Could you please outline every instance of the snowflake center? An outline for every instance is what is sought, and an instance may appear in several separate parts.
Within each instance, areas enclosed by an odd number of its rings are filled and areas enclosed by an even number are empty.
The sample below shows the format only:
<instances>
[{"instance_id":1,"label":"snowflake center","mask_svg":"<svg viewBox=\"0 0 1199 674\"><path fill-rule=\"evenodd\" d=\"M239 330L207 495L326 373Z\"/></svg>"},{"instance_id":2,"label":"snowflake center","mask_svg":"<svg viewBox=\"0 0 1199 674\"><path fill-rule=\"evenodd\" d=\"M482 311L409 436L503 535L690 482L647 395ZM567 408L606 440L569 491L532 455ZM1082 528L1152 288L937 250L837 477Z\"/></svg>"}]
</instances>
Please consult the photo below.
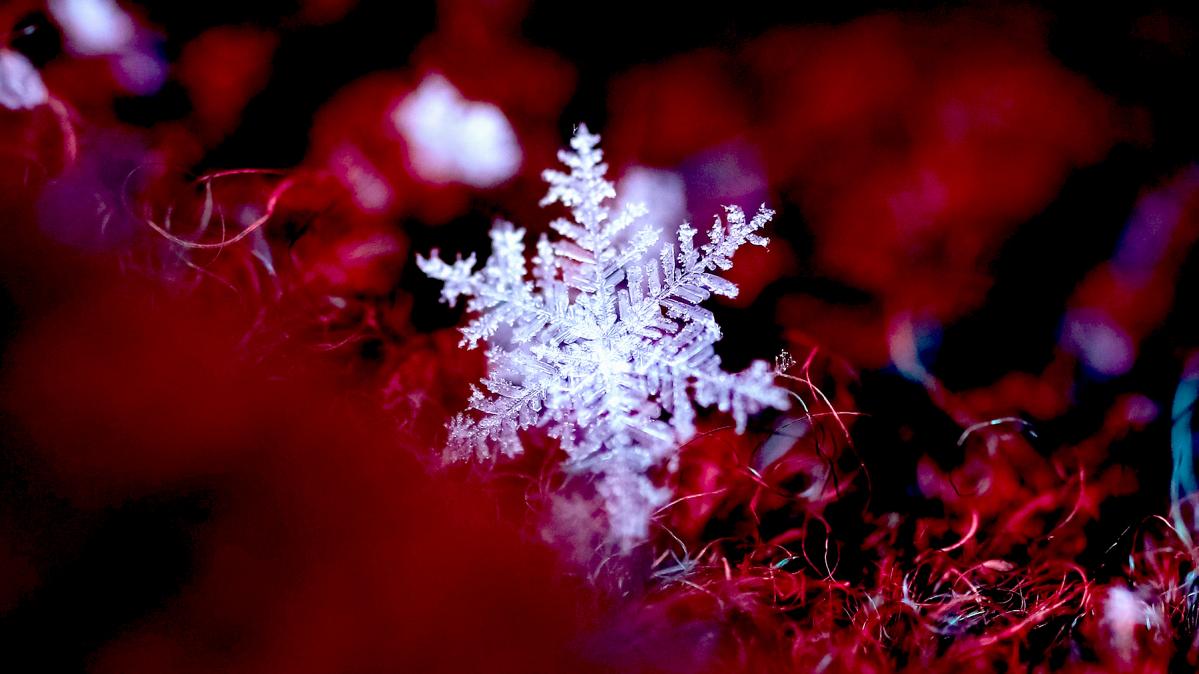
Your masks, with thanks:
<instances>
[{"instance_id":1,"label":"snowflake center","mask_svg":"<svg viewBox=\"0 0 1199 674\"><path fill-rule=\"evenodd\" d=\"M629 374L632 368L631 359L618 349L613 348L604 340L595 340L590 343L590 352L598 374L606 379L619 375Z\"/></svg>"}]
</instances>

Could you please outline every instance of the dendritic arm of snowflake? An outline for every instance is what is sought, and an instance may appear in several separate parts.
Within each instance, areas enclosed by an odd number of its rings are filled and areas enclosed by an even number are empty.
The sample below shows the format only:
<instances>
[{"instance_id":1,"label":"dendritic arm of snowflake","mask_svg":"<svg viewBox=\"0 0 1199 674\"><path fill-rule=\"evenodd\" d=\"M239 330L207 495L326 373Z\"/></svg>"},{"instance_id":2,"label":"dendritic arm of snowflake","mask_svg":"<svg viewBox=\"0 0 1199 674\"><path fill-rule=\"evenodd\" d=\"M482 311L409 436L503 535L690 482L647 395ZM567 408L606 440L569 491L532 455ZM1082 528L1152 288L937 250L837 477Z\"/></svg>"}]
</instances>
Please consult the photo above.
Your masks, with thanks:
<instances>
[{"instance_id":1,"label":"dendritic arm of snowflake","mask_svg":"<svg viewBox=\"0 0 1199 674\"><path fill-rule=\"evenodd\" d=\"M475 271L476 258L473 254L464 260L460 257L452 264L442 261L434 249L429 258L417 256L417 266L429 277L443 282L442 298L453 307L460 296L468 298L466 308L471 317L467 325L462 329L464 345L474 348L494 335L500 327L506 325L513 328L512 342L517 344L529 341L554 315L545 305L543 297L535 292L534 284L525 279L524 229L516 228L510 223L501 221L491 231L492 253L484 267Z\"/></svg>"},{"instance_id":2,"label":"dendritic arm of snowflake","mask_svg":"<svg viewBox=\"0 0 1199 674\"><path fill-rule=\"evenodd\" d=\"M483 460L493 459L497 452L511 458L524 452L518 431L543 423L544 398L547 386L544 378L530 375L530 371L545 373L546 367L524 350L506 351L495 347L488 351L489 373L481 382L486 392L474 385L467 406L477 414L461 413L451 421L445 457L450 460L465 460L473 456Z\"/></svg>"},{"instance_id":3,"label":"dendritic arm of snowflake","mask_svg":"<svg viewBox=\"0 0 1199 674\"><path fill-rule=\"evenodd\" d=\"M694 245L695 229L685 222L678 232L679 249L676 257L673 245L662 246L658 262L640 266L631 266L628 271L629 326L636 331L645 327L661 329L660 322L653 321L660 307L671 318L700 323L712 332L714 340L720 340L720 330L711 312L698 305L713 293L731 298L737 296L739 290L735 284L710 272L716 269L727 270L732 267L732 257L739 248L747 243L760 246L767 246L770 239L756 234L773 218L774 212L762 206L754 217L747 221L745 214L738 206L727 206L728 227L717 216L709 233L709 243L698 248ZM657 337L659 333L655 331L646 336Z\"/></svg>"},{"instance_id":4,"label":"dendritic arm of snowflake","mask_svg":"<svg viewBox=\"0 0 1199 674\"><path fill-rule=\"evenodd\" d=\"M677 256L672 246L664 246L658 260L644 267L632 266L628 271L627 296L622 297L622 315L630 332L642 335L646 341L635 353L640 358L639 369L651 372L652 393L657 394L664 409L671 414L671 423L680 438L690 437L694 432L692 398L702 406L716 405L721 411L732 413L739 432L743 431L749 415L768 407L785 408L788 403L785 392L774 384L774 375L764 362L755 362L745 371L735 375L724 372L712 347L720 337L720 328L711 312L699 305L713 293L735 298L737 285L710 272L731 267L733 254L744 244L765 246L769 240L757 234L774 214L763 206L751 220L738 207L727 207L728 226L717 217L709 233L709 243L697 248L694 244L696 231L686 223L679 229Z\"/></svg>"}]
</instances>

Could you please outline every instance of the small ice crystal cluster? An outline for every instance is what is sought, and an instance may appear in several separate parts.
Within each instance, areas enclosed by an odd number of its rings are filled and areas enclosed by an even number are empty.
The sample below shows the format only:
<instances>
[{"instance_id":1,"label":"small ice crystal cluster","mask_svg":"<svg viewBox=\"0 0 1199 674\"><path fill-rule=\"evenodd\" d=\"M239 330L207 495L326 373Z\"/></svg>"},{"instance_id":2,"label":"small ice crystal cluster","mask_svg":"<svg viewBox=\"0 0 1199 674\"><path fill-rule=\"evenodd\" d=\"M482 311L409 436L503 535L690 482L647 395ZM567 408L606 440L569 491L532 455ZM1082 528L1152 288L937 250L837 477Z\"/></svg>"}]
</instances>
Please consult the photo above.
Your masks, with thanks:
<instances>
[{"instance_id":1,"label":"small ice crystal cluster","mask_svg":"<svg viewBox=\"0 0 1199 674\"><path fill-rule=\"evenodd\" d=\"M724 372L712 347L722 333L712 313L698 305L713 293L733 298L738 286L710 272L730 269L734 253L745 244L765 246L769 241L758 233L774 214L763 206L750 220L739 207L726 207L726 223L717 216L704 245L695 245L696 230L684 223L679 229L677 245L661 242L661 232L649 225L635 226L646 210L633 204L614 214L608 205L616 193L608 179L597 137L581 125L571 141L572 150L558 153L570 173L548 170L542 175L551 187L541 206L562 203L572 215L550 223L559 238L539 237L528 278L523 230L501 220L491 229L492 254L480 270L474 255L446 264L434 249L430 258L417 258L422 272L444 283L442 298L452 305L465 295L470 319L462 331L469 349L486 342L490 374L473 390L468 410L450 421L447 458L455 460L521 454L519 431L537 426L558 440L567 457L567 471L594 474L608 519L610 540L627 550L647 537L651 517L670 497L669 490L656 486L647 473L672 457L696 433L694 405L713 406L731 414L740 433L749 416L765 408L787 409L788 393L775 383L775 371L760 360L741 373Z\"/></svg>"}]
</instances>

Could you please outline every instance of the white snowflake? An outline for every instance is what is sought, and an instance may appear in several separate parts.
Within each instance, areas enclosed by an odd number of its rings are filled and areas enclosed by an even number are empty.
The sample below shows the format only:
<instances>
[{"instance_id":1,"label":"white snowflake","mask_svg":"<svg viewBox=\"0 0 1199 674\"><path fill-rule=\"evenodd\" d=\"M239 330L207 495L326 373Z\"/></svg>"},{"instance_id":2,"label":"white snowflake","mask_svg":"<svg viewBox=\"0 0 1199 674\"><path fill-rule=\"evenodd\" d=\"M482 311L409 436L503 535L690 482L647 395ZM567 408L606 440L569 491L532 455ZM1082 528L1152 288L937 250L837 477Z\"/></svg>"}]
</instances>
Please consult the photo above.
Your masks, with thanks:
<instances>
[{"instance_id":1,"label":"white snowflake","mask_svg":"<svg viewBox=\"0 0 1199 674\"><path fill-rule=\"evenodd\" d=\"M536 246L531 278L526 278L525 231L500 220L491 230L492 254L478 271L475 255L446 264L434 249L430 258L418 257L418 266L430 277L445 282L441 297L451 305L464 296L471 319L463 329L463 344L473 349L482 341L488 344L489 374L472 393L468 410L450 421L447 459L510 457L523 451L518 431L532 427L544 428L567 453L567 470L598 475L597 489L608 517L611 539L627 550L647 536L650 519L671 493L656 485L646 473L673 456L696 433L694 405L714 406L733 415L738 432L744 431L748 416L765 408L787 409L789 398L766 361L755 361L742 373L725 373L712 347L722 334L712 313L698 305L713 293L731 297L739 292L735 284L710 272L730 269L734 253L746 243L765 247L769 240L757 234L774 214L763 206L751 220L738 207L726 207L727 224L717 217L703 246L694 245L695 229L684 223L678 231L678 246L660 241L660 231L648 225L632 228L646 209L630 204L614 215L607 203L616 197L612 182L607 181L598 138L581 125L571 141L572 150L558 153L570 173L549 170L542 174L551 187L540 205L564 204L572 215L550 223L560 237L553 241L542 234Z\"/></svg>"}]
</instances>

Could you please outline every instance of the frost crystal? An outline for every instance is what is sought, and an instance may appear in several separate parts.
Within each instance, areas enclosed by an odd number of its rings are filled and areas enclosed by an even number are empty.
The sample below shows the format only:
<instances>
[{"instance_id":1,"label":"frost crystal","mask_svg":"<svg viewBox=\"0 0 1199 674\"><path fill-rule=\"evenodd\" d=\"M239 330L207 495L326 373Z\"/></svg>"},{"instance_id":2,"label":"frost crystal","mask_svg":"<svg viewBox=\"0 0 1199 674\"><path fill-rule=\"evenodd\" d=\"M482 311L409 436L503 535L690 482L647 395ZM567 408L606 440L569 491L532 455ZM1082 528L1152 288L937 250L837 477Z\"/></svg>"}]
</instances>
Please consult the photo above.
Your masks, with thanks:
<instances>
[{"instance_id":1,"label":"frost crystal","mask_svg":"<svg viewBox=\"0 0 1199 674\"><path fill-rule=\"evenodd\" d=\"M572 217L555 219L550 226L560 237L553 241L542 234L531 262L531 278L526 278L525 231L501 220L491 229L492 255L477 271L475 255L446 264L434 249L430 258L417 257L422 272L444 283L442 298L452 305L465 296L470 317L462 344L475 349L481 341L488 345L489 374L472 393L468 410L449 422L448 459L518 455L522 450L518 430L543 427L568 455L567 470L595 474L608 517L611 539L627 549L646 537L651 516L669 497L669 490L656 486L646 473L669 458L696 433L694 405L714 406L732 415L739 433L744 430L749 415L768 407L787 409L787 392L775 384L773 368L758 360L742 373L725 373L712 347L722 334L712 313L698 305L713 293L733 298L738 286L710 272L730 269L734 253L745 243L765 246L769 241L757 233L774 214L763 206L751 220L738 207L726 207L727 224L717 216L704 245L695 245L696 230L685 223L679 228L677 245L660 242L661 231L647 225L633 228L646 209L632 204L613 214L607 203L616 196L595 137L581 125L567 150L558 155L571 172L547 171L542 175L551 187L541 206L558 202L569 208Z\"/></svg>"}]
</instances>

